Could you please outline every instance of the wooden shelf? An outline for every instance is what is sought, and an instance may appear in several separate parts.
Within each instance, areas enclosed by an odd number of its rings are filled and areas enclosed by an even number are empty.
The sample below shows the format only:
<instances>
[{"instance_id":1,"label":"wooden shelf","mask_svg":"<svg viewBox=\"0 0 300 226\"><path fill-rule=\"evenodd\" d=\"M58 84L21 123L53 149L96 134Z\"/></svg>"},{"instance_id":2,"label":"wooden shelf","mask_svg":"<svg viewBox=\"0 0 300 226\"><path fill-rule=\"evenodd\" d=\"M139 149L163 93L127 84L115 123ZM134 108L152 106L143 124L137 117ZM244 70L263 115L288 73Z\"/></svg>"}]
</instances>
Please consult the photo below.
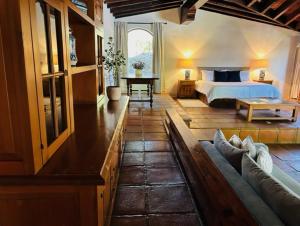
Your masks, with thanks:
<instances>
[{"instance_id":1,"label":"wooden shelf","mask_svg":"<svg viewBox=\"0 0 300 226\"><path fill-rule=\"evenodd\" d=\"M96 65L88 65L86 66L80 66L72 67L71 72L73 74L77 74L89 71L96 70Z\"/></svg>"},{"instance_id":2,"label":"wooden shelf","mask_svg":"<svg viewBox=\"0 0 300 226\"><path fill-rule=\"evenodd\" d=\"M89 16L85 14L77 7L70 1L68 3L69 12L72 11L71 15L73 16L69 15L69 20L75 20L79 23L83 23L93 25L91 26L95 26L95 22Z\"/></svg>"}]
</instances>

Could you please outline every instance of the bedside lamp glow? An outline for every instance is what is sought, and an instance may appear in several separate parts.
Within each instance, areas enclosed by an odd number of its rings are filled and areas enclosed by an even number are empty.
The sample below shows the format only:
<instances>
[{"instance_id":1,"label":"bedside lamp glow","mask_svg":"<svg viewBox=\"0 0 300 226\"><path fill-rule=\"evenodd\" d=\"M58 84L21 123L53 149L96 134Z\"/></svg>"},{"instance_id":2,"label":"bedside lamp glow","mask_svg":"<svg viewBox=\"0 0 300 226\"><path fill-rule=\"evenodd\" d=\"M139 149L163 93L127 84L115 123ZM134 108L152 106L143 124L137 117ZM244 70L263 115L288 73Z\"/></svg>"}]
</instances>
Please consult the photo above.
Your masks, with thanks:
<instances>
[{"instance_id":1,"label":"bedside lamp glow","mask_svg":"<svg viewBox=\"0 0 300 226\"><path fill-rule=\"evenodd\" d=\"M264 59L258 59L256 60L252 60L250 64L251 68L256 69L260 69L259 80L264 80L265 76L265 70L269 65L268 60Z\"/></svg>"},{"instance_id":2,"label":"bedside lamp glow","mask_svg":"<svg viewBox=\"0 0 300 226\"><path fill-rule=\"evenodd\" d=\"M185 79L188 80L190 79L191 71L191 70L193 67L193 61L190 59L178 59L177 65L179 69L180 68L185 69Z\"/></svg>"}]
</instances>

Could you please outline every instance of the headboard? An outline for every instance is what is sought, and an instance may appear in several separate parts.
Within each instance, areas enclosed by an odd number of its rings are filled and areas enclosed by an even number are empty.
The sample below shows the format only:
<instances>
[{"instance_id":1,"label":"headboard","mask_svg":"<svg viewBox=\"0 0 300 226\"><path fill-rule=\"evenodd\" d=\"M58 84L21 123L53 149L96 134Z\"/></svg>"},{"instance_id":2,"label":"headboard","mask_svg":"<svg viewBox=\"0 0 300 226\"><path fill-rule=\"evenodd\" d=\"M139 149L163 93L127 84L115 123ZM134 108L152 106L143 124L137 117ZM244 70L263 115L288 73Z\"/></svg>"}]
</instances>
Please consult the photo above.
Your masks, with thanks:
<instances>
[{"instance_id":1,"label":"headboard","mask_svg":"<svg viewBox=\"0 0 300 226\"><path fill-rule=\"evenodd\" d=\"M201 70L214 71L219 71L223 70L232 71L249 71L250 69L250 67L198 67L198 74L200 75L199 79L202 80L202 74Z\"/></svg>"},{"instance_id":2,"label":"headboard","mask_svg":"<svg viewBox=\"0 0 300 226\"><path fill-rule=\"evenodd\" d=\"M207 70L212 71L217 70L215 71L221 70L236 71L234 70L239 71L243 71L250 70L250 67L197 67L201 70Z\"/></svg>"}]
</instances>

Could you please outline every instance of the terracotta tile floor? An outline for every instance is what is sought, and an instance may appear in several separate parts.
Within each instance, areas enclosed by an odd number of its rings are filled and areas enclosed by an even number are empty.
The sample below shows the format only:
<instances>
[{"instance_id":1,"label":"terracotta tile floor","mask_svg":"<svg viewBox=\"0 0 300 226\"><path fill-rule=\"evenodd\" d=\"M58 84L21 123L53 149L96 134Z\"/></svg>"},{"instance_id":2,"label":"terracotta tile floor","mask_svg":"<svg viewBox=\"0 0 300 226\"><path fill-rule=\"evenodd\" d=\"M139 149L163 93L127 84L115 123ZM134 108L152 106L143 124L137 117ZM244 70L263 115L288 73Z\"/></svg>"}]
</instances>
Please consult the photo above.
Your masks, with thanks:
<instances>
[{"instance_id":1,"label":"terracotta tile floor","mask_svg":"<svg viewBox=\"0 0 300 226\"><path fill-rule=\"evenodd\" d=\"M151 110L149 103L130 103L125 138L126 142L122 165L120 171L119 184L111 224L111 226L179 226L187 225L192 226L202 225L184 177L180 169L169 141L165 130L163 126L163 122L165 115L165 108L176 108L179 112L183 112L180 106L168 95L155 95L153 107Z\"/></svg>"}]
</instances>

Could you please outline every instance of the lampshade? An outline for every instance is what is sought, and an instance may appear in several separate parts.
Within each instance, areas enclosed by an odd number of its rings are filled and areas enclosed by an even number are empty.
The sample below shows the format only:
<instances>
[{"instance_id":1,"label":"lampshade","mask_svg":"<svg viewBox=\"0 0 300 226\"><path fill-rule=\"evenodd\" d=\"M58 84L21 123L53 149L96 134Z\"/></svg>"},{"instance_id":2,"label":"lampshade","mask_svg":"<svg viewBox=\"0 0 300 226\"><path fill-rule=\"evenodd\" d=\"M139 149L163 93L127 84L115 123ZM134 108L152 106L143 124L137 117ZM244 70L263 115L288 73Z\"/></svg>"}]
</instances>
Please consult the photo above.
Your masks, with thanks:
<instances>
[{"instance_id":1,"label":"lampshade","mask_svg":"<svg viewBox=\"0 0 300 226\"><path fill-rule=\"evenodd\" d=\"M177 63L177 67L179 68L186 69L192 69L193 67L193 60L191 59L178 59Z\"/></svg>"},{"instance_id":2,"label":"lampshade","mask_svg":"<svg viewBox=\"0 0 300 226\"><path fill-rule=\"evenodd\" d=\"M264 59L255 59L257 60L252 60L250 64L251 68L267 68L269 64L268 65L268 60Z\"/></svg>"}]
</instances>

